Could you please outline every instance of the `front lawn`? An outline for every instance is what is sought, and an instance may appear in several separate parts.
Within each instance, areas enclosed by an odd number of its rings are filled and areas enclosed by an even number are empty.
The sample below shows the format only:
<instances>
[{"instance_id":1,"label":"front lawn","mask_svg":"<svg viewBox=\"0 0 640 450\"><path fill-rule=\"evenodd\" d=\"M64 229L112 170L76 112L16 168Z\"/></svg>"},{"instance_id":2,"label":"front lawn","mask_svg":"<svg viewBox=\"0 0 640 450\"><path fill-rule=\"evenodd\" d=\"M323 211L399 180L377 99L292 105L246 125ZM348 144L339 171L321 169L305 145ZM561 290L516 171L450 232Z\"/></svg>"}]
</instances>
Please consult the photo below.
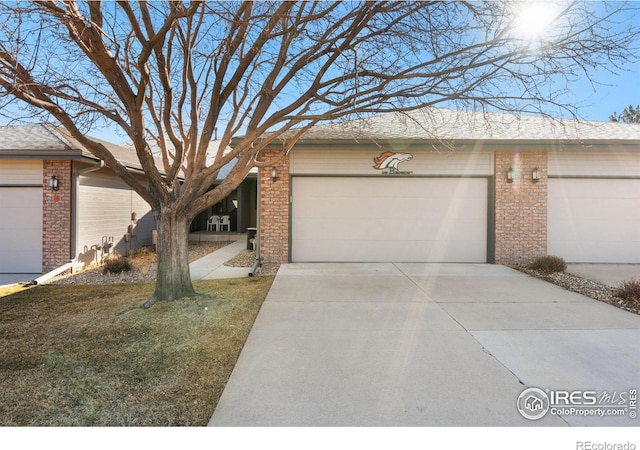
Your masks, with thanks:
<instances>
[{"instance_id":1,"label":"front lawn","mask_svg":"<svg viewBox=\"0 0 640 450\"><path fill-rule=\"evenodd\" d=\"M262 303L273 281L272 277L253 277L244 279L204 281L193 284L202 297L168 303L159 303L149 310L138 309L153 293L153 283L89 286L41 286L0 299L0 426L202 426L208 423Z\"/></svg>"}]
</instances>

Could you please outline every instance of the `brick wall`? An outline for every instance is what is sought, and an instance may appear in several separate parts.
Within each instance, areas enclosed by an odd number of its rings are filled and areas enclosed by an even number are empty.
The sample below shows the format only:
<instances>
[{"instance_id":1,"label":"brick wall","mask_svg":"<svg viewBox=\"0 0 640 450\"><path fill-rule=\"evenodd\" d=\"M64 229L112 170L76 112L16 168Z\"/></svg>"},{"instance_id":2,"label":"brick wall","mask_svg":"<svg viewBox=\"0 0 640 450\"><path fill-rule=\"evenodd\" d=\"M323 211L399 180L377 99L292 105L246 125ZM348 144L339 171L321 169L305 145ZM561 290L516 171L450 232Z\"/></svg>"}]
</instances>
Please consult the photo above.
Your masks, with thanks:
<instances>
[{"instance_id":1,"label":"brick wall","mask_svg":"<svg viewBox=\"0 0 640 450\"><path fill-rule=\"evenodd\" d=\"M495 264L510 264L519 263L538 255L546 254L547 248L547 151L501 151L495 153ZM532 180L532 172L537 167L541 173L541 178L536 184ZM506 178L506 173L511 168L515 168L515 176L513 182L509 183Z\"/></svg>"},{"instance_id":2,"label":"brick wall","mask_svg":"<svg viewBox=\"0 0 640 450\"><path fill-rule=\"evenodd\" d=\"M43 272L48 272L68 262L71 256L71 221L72 199L72 161L62 161L44 160L43 165ZM54 175L59 179L59 190L53 191L49 186L49 179Z\"/></svg>"},{"instance_id":3,"label":"brick wall","mask_svg":"<svg viewBox=\"0 0 640 450\"><path fill-rule=\"evenodd\" d=\"M287 263L289 256L289 197L290 193L289 158L287 157L276 164L277 180L273 181L271 177L271 166L259 169L260 195L260 254L262 262L271 263ZM266 161L276 156L277 152L265 152L261 159Z\"/></svg>"}]
</instances>

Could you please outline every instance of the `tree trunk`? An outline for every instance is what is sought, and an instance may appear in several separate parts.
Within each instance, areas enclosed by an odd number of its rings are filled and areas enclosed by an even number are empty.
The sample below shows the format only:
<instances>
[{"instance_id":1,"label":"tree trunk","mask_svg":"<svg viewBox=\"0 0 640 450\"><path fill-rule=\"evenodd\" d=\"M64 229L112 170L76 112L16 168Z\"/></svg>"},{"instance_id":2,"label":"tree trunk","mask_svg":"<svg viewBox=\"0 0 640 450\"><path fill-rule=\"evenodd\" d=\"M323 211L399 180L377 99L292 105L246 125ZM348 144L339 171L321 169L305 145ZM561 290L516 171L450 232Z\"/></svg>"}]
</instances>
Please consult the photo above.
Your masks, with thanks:
<instances>
[{"instance_id":1,"label":"tree trunk","mask_svg":"<svg viewBox=\"0 0 640 450\"><path fill-rule=\"evenodd\" d=\"M151 306L157 301L170 301L196 295L191 279L188 258L188 235L189 219L182 214L169 210L162 210L156 214L158 238L156 251L157 255L157 271L156 286L154 296L144 304L145 309Z\"/></svg>"}]
</instances>

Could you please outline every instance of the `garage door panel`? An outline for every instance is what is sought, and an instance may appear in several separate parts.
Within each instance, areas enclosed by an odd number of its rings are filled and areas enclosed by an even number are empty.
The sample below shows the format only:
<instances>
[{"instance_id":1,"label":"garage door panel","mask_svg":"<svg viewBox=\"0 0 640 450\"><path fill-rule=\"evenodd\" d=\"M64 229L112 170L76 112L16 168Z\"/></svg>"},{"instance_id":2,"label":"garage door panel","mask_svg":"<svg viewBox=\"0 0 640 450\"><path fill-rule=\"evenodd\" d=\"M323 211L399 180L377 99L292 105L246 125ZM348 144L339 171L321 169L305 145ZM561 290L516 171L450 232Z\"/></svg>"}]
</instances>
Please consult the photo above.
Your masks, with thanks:
<instances>
[{"instance_id":1,"label":"garage door panel","mask_svg":"<svg viewBox=\"0 0 640 450\"><path fill-rule=\"evenodd\" d=\"M2 212L2 216L0 216L0 229L23 229L25 228L34 230L37 229L41 229L42 213L39 208L22 205L19 207L0 207Z\"/></svg>"},{"instance_id":2,"label":"garage door panel","mask_svg":"<svg viewBox=\"0 0 640 450\"><path fill-rule=\"evenodd\" d=\"M486 262L487 210L487 179L439 178L314 178L294 177L293 183L292 230L292 261L396 261L417 262L421 261Z\"/></svg>"},{"instance_id":3,"label":"garage door panel","mask_svg":"<svg viewBox=\"0 0 640 450\"><path fill-rule=\"evenodd\" d=\"M574 221L585 220L605 220L609 219L613 221L624 219L620 213L623 211L627 211L638 208L638 199L621 199L617 198L607 199L592 199L575 199L563 201L561 206L555 212L555 218Z\"/></svg>"},{"instance_id":4,"label":"garage door panel","mask_svg":"<svg viewBox=\"0 0 640 450\"><path fill-rule=\"evenodd\" d=\"M614 199L637 199L640 195L640 185L636 182L639 180L624 179L555 179L551 182L557 186L558 192L563 193L565 197L577 202L580 198L589 201L595 201L598 199L603 199L607 201Z\"/></svg>"},{"instance_id":5,"label":"garage door panel","mask_svg":"<svg viewBox=\"0 0 640 450\"><path fill-rule=\"evenodd\" d=\"M356 227L346 227L336 231L336 224L331 220L307 220L299 219L296 226L297 232L295 238L299 240L348 240L381 241L387 239L390 235L394 235L394 241L408 241L441 240L463 236L469 241L480 241L485 242L486 234L486 223L479 221L444 221L440 223L429 222L412 228L404 228L400 236L398 229L386 219L372 220L367 221L368 226Z\"/></svg>"},{"instance_id":6,"label":"garage door panel","mask_svg":"<svg viewBox=\"0 0 640 450\"><path fill-rule=\"evenodd\" d=\"M486 200L478 200L478 204L467 205L463 208L457 207L449 202L429 202L428 209L418 209L419 200L386 206L359 201L342 199L342 205L338 206L333 202L319 202L312 199L303 217L312 220L323 220L329 222L355 220L374 220L384 222L392 222L400 220L419 220L423 223L432 220L475 220L479 217L486 216L486 204L482 204ZM301 198L297 194L296 199Z\"/></svg>"},{"instance_id":7,"label":"garage door panel","mask_svg":"<svg viewBox=\"0 0 640 450\"><path fill-rule=\"evenodd\" d=\"M630 179L549 179L549 195L548 253L560 256L570 262L640 263L640 180Z\"/></svg>"},{"instance_id":8,"label":"garage door panel","mask_svg":"<svg viewBox=\"0 0 640 450\"><path fill-rule=\"evenodd\" d=\"M2 253L13 251L18 251L22 249L28 249L41 251L42 245L41 240L43 239L38 235L40 228L24 228L22 229L14 227L12 228L4 228L2 232L6 234L6 236L0 239L2 246ZM39 257L37 261L41 261Z\"/></svg>"},{"instance_id":9,"label":"garage door panel","mask_svg":"<svg viewBox=\"0 0 640 450\"><path fill-rule=\"evenodd\" d=\"M40 273L42 269L42 187L21 187L19 188L0 188L0 209L3 213L0 217L0 273Z\"/></svg>"},{"instance_id":10,"label":"garage door panel","mask_svg":"<svg viewBox=\"0 0 640 450\"><path fill-rule=\"evenodd\" d=\"M469 258L469 253L484 254L487 250L476 241L381 241L377 240L363 241L337 240L331 239L323 240L317 239L306 243L305 250L309 256L304 260L308 262L390 262L390 255L401 255L402 262L444 261L448 259L463 261Z\"/></svg>"}]
</instances>

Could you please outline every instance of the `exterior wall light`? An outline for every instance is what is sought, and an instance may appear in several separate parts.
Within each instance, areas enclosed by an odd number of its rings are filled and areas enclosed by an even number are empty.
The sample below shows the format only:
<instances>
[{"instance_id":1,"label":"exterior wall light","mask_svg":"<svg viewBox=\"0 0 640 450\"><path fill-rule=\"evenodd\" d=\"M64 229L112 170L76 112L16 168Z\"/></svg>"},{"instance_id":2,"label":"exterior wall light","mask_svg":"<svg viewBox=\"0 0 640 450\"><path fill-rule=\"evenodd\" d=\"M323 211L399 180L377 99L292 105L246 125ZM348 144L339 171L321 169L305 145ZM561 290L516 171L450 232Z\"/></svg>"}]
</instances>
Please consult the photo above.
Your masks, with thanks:
<instances>
[{"instance_id":1,"label":"exterior wall light","mask_svg":"<svg viewBox=\"0 0 640 450\"><path fill-rule=\"evenodd\" d=\"M541 173L539 168L535 168L532 173L532 180L535 184L536 183L541 179Z\"/></svg>"},{"instance_id":2,"label":"exterior wall light","mask_svg":"<svg viewBox=\"0 0 640 450\"><path fill-rule=\"evenodd\" d=\"M277 171L274 165L271 170L271 178L274 183L277 179Z\"/></svg>"},{"instance_id":3,"label":"exterior wall light","mask_svg":"<svg viewBox=\"0 0 640 450\"><path fill-rule=\"evenodd\" d=\"M59 188L59 181L57 177L58 176L52 175L49 180L48 185L53 191L57 191Z\"/></svg>"},{"instance_id":4,"label":"exterior wall light","mask_svg":"<svg viewBox=\"0 0 640 450\"><path fill-rule=\"evenodd\" d=\"M512 168L508 168L510 169L506 172L506 176L507 182L512 183L515 177L515 170Z\"/></svg>"}]
</instances>

